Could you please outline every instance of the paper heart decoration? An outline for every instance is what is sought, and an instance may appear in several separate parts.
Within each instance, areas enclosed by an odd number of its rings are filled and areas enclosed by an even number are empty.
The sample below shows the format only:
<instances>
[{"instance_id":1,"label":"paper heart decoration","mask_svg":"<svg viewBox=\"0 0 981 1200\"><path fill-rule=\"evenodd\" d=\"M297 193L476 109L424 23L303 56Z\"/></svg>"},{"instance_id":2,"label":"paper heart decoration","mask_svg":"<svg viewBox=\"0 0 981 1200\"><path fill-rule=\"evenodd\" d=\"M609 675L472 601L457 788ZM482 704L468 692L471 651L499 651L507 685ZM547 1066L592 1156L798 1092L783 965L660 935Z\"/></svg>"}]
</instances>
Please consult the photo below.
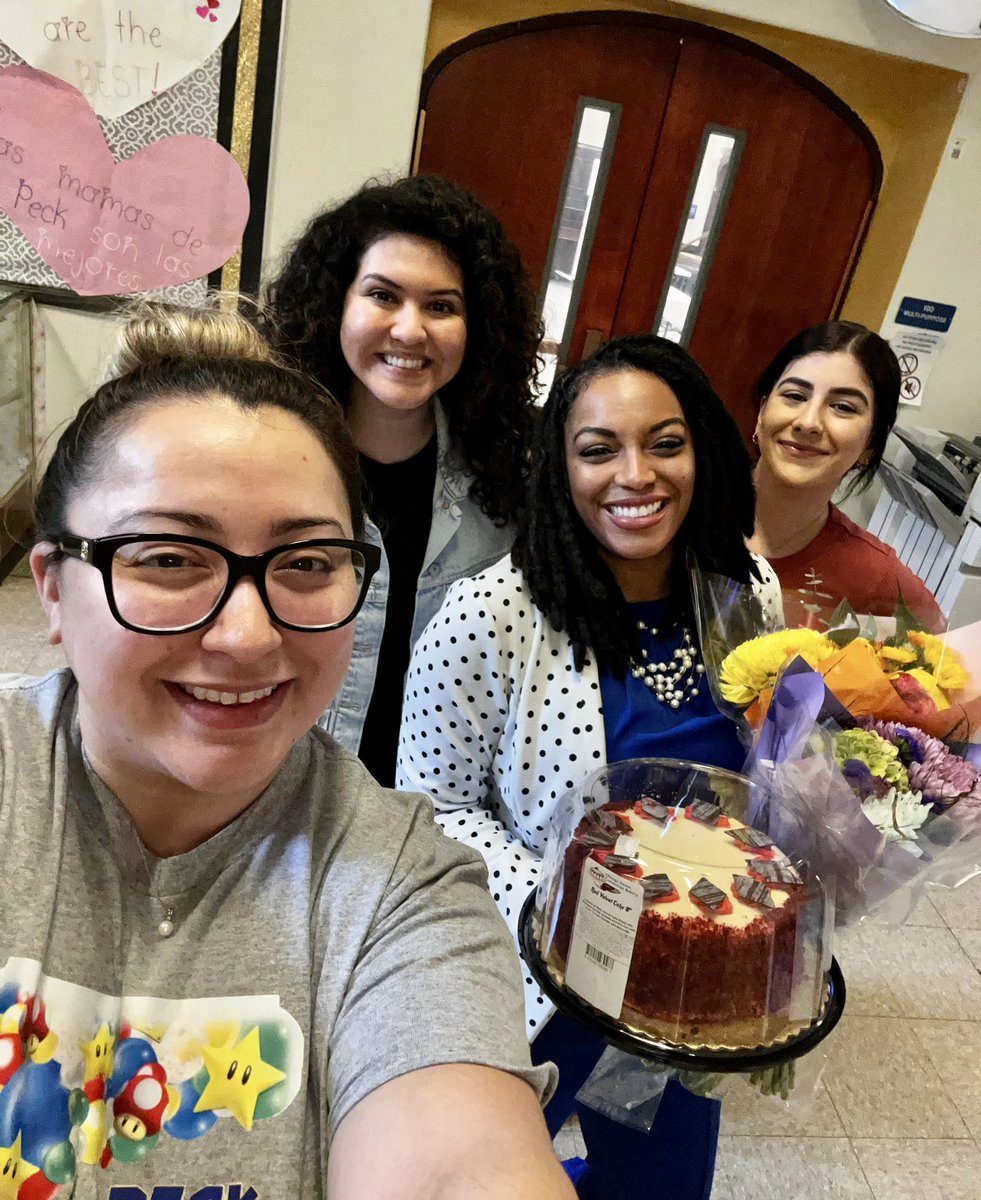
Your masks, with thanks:
<instances>
[{"instance_id":1,"label":"paper heart decoration","mask_svg":"<svg viewBox=\"0 0 981 1200\"><path fill-rule=\"evenodd\" d=\"M239 15L242 0L112 0L6 0L0 4L0 39L30 65L54 75L78 88L102 117L118 117L159 94L202 65L230 33Z\"/></svg>"},{"instance_id":2,"label":"paper heart decoration","mask_svg":"<svg viewBox=\"0 0 981 1200\"><path fill-rule=\"evenodd\" d=\"M148 291L202 277L225 263L240 244L250 205L248 187L237 162L217 142L191 135L163 138L117 164L105 141L98 119L81 92L54 77L22 65L0 69L0 206L42 258L77 293L88 296Z\"/></svg>"}]
</instances>

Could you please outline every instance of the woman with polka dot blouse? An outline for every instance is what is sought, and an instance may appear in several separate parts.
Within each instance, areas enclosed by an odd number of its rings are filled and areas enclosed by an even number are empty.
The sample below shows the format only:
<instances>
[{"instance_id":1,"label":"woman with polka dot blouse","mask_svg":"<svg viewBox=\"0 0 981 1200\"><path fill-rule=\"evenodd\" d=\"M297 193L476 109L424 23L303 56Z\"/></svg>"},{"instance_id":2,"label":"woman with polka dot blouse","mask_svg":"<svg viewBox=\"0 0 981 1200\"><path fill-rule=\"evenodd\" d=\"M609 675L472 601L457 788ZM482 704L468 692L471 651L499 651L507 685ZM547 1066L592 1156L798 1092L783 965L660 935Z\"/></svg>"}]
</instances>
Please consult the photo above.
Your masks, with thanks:
<instances>
[{"instance_id":1,"label":"woman with polka dot blouse","mask_svg":"<svg viewBox=\"0 0 981 1200\"><path fill-rule=\"evenodd\" d=\"M749 456L732 419L697 364L675 343L650 335L631 335L611 342L555 382L533 449L530 498L512 554L474 579L456 583L415 647L407 680L399 754L398 785L431 794L444 831L483 852L492 892L513 932L525 897L536 886L549 823L559 798L600 764L635 757L672 756L739 769L745 757L734 727L715 707L702 674L685 555L691 548L703 568L754 585L764 607L779 607L779 591L765 561L750 554L743 540L753 531L754 499ZM702 1200L710 1195L719 1120L719 1103L694 1096L672 1082L647 1135L580 1108L580 1119L589 1152L588 1168L578 1183L580 1196ZM546 1112L553 1133L572 1112L575 1095L605 1047L600 1039L553 1010L528 977L525 992L534 1059L552 1058L560 1064L560 1089Z\"/></svg>"}]
</instances>

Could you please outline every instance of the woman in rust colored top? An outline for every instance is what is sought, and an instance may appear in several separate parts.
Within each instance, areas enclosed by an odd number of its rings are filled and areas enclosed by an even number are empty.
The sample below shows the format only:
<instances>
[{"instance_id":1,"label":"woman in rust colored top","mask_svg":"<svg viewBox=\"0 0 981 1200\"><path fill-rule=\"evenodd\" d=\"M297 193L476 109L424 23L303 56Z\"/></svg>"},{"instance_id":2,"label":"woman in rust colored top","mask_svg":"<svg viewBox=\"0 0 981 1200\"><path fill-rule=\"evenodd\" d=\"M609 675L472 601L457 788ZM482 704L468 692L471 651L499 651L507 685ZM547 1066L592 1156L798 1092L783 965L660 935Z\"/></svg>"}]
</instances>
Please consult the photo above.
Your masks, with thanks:
<instances>
[{"instance_id":1,"label":"woman in rust colored top","mask_svg":"<svg viewBox=\"0 0 981 1200\"><path fill-rule=\"evenodd\" d=\"M761 406L754 438L761 454L755 472L757 515L751 548L769 560L784 591L786 618L794 624L807 614L804 605L830 611L845 597L859 613L890 616L901 598L928 628L936 632L946 627L944 615L923 581L900 561L893 549L855 524L832 503L832 496L853 471L850 491L871 483L897 415L901 371L889 343L861 325L837 320L801 332L780 351L760 378ZM794 593L802 604L795 613Z\"/></svg>"}]
</instances>

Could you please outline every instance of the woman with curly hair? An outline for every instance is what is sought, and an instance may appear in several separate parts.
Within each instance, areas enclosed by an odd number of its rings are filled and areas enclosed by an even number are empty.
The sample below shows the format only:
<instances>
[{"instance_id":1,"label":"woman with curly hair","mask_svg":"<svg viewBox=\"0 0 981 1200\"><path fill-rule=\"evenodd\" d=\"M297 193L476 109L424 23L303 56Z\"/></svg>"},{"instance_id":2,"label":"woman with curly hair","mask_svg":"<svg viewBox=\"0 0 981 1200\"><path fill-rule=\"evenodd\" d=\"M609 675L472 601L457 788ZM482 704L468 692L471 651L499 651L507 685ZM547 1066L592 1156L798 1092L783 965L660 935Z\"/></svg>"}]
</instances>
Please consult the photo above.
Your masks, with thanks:
<instances>
[{"instance_id":1,"label":"woman with curly hair","mask_svg":"<svg viewBox=\"0 0 981 1200\"><path fill-rule=\"evenodd\" d=\"M754 586L763 609L779 612L779 593L766 564L744 545L755 524L750 459L734 422L697 364L674 342L647 334L621 337L557 379L544 409L531 456L532 496L522 517L512 554L477 577L453 584L440 611L416 644L408 674L398 764L399 786L429 794L444 832L483 853L494 898L513 933L526 898L536 888L548 830L564 794L604 763L647 757L676 757L738 770L746 757L734 724L719 712L704 681L687 567L689 550L702 568ZM578 1196L592 1200L709 1200L719 1122L719 1103L692 1095L672 1081L648 1135L580 1106L579 1117L588 1151L588 1171L577 1181ZM603 1040L552 1009L528 975L526 1005L533 1060L552 1058L560 1067L559 1090L545 1111L553 1135L574 1109L577 1091L604 1050Z\"/></svg>"},{"instance_id":2,"label":"woman with curly hair","mask_svg":"<svg viewBox=\"0 0 981 1200\"><path fill-rule=\"evenodd\" d=\"M293 248L279 277L270 286L266 331L276 346L327 387L343 406L368 486L370 524L366 537L383 547L383 560L361 614L350 673L323 725L342 743L359 754L381 783L393 783L403 680L412 647L453 581L479 572L509 550L523 492L523 463L532 430L533 380L541 331L534 294L517 250L491 212L466 191L434 175L370 182L343 203L316 216Z\"/></svg>"}]
</instances>

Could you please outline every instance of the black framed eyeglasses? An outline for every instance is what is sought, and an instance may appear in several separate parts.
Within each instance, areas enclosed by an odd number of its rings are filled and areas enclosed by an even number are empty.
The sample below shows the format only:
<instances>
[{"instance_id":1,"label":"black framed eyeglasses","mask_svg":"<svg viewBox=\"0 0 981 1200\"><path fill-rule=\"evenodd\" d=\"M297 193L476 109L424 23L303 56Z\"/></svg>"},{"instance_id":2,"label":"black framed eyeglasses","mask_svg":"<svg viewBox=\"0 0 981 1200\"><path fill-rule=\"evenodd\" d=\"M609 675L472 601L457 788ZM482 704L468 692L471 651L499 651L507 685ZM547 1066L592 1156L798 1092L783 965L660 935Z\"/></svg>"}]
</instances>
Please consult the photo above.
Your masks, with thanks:
<instances>
[{"instance_id":1,"label":"black framed eyeglasses","mask_svg":"<svg viewBox=\"0 0 981 1200\"><path fill-rule=\"evenodd\" d=\"M90 539L66 533L55 542L61 553L96 567L102 574L109 608L117 623L130 630L153 635L179 634L196 630L215 620L241 578L251 578L273 623L298 632L326 632L351 622L362 606L371 579L380 564L380 548L363 541L319 537L276 547L258 555L244 557L203 538L154 534L127 534Z\"/></svg>"}]
</instances>

